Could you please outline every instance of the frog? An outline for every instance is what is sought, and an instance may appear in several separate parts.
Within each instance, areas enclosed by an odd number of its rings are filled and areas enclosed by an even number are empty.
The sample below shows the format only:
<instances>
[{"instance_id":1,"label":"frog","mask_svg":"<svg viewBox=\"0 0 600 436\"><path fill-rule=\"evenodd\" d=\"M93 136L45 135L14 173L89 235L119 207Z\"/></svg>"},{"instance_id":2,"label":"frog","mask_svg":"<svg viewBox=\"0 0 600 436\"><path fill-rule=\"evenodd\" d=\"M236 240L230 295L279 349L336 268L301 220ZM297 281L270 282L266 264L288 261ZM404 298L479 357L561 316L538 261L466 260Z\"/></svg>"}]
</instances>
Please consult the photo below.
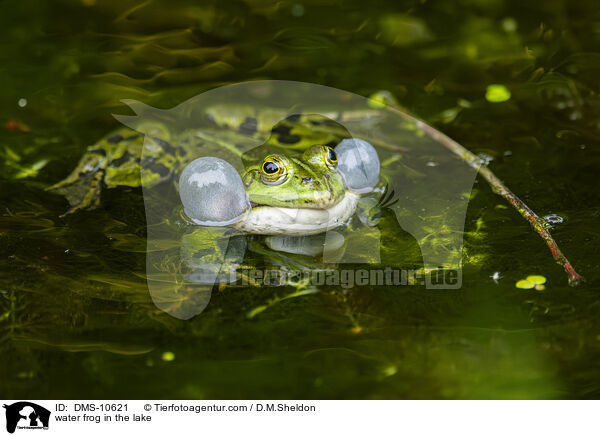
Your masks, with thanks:
<instances>
[{"instance_id":1,"label":"frog","mask_svg":"<svg viewBox=\"0 0 600 436\"><path fill-rule=\"evenodd\" d=\"M317 117L309 113L295 113L290 115L286 110L270 108L257 108L250 105L237 104L218 104L205 109L204 118L205 123L200 126L181 130L173 128L166 120L149 120L137 125L135 129L128 127L117 128L89 147L71 173L62 180L46 188L47 191L63 195L70 204L63 217L82 211L95 209L101 206L101 195L104 189L151 187L176 179L176 175L192 161L199 150L204 154L229 160L233 158L243 158L246 164L259 165L261 156L242 152L236 144L252 142L256 147L261 144L287 152L303 152L316 144L332 148L350 135L338 122L358 122L362 119L374 119L378 112L371 110L359 110L343 112L333 112Z\"/></svg>"}]
</instances>

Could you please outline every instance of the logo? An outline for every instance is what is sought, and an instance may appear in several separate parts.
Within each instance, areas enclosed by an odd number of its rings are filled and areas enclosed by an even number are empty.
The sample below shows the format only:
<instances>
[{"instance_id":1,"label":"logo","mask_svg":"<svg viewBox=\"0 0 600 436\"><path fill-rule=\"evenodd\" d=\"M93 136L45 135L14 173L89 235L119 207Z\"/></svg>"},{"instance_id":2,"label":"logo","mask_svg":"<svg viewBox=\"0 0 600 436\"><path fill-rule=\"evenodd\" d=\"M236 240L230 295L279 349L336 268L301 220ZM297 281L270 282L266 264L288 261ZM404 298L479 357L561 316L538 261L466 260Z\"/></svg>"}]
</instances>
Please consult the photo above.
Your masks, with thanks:
<instances>
[{"instance_id":1,"label":"logo","mask_svg":"<svg viewBox=\"0 0 600 436\"><path fill-rule=\"evenodd\" d=\"M48 429L50 416L51 412L45 408L34 403L23 401L3 406L6 410L6 428L9 433L14 433L16 429Z\"/></svg>"}]
</instances>

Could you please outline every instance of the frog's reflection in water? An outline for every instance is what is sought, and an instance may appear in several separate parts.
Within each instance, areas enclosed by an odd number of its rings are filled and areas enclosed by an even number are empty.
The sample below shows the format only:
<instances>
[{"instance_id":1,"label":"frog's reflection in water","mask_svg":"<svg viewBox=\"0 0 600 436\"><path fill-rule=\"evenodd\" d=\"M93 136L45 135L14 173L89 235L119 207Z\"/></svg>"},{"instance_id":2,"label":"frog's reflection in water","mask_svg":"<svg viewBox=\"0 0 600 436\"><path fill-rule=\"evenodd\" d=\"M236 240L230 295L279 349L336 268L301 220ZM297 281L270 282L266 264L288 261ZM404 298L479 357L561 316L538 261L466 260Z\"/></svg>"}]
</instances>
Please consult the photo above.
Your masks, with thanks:
<instances>
[{"instance_id":1,"label":"frog's reflection in water","mask_svg":"<svg viewBox=\"0 0 600 436\"><path fill-rule=\"evenodd\" d=\"M178 303L165 309L174 316L183 314L196 315L205 309L210 299L211 292L219 286L228 285L247 287L279 286L288 287L287 293L295 293L304 291L312 293L319 291L310 281L311 274L323 272L334 272L342 263L380 263L380 233L376 227L364 227L355 230L350 234L342 230L334 230L316 235L296 236L268 236L241 234L230 228L198 227L182 236L179 253L182 267L180 271L181 275L171 289L171 300ZM162 286L162 299L168 298L169 289ZM182 289L188 289L186 298L182 293Z\"/></svg>"},{"instance_id":2,"label":"frog's reflection in water","mask_svg":"<svg viewBox=\"0 0 600 436\"><path fill-rule=\"evenodd\" d=\"M272 271L281 270L282 272L297 271L320 271L333 270L341 263L379 263L379 230L375 228L365 228L353 233L351 238L345 235L343 230L334 230L316 235L294 236L267 236L238 234L227 228L198 228L184 235L181 240L181 261L191 271L184 277L187 282L200 284L235 283L242 279L247 284L260 279L261 272L257 273L251 270L261 269ZM255 263L251 269L243 263L246 255L255 259L260 259L259 265Z\"/></svg>"}]
</instances>

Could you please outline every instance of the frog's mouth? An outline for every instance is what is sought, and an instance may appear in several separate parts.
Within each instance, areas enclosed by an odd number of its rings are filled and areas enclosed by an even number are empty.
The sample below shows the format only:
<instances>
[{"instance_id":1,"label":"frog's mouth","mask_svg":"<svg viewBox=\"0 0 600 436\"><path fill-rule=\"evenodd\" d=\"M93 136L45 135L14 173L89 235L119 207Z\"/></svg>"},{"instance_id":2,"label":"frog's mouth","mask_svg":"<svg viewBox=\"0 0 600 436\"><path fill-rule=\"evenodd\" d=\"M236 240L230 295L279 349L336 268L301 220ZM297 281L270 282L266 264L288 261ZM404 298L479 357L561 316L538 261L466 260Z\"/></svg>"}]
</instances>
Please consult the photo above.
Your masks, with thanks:
<instances>
[{"instance_id":1,"label":"frog's mouth","mask_svg":"<svg viewBox=\"0 0 600 436\"><path fill-rule=\"evenodd\" d=\"M338 203L344 199L342 198L337 201L337 202L333 203L328 207L317 207L295 208L291 208L283 206L279 206L249 201L251 208L283 208L292 210L301 209L325 210L329 209L333 207Z\"/></svg>"},{"instance_id":2,"label":"frog's mouth","mask_svg":"<svg viewBox=\"0 0 600 436\"><path fill-rule=\"evenodd\" d=\"M303 209L326 210L334 207L343 200L344 197L343 192L335 193L332 186L330 189L326 191L314 192L305 198L296 195L286 199L288 201L271 201L274 199L267 195L255 195L250 197L249 202L252 208L270 207L296 209Z\"/></svg>"},{"instance_id":3,"label":"frog's mouth","mask_svg":"<svg viewBox=\"0 0 600 436\"><path fill-rule=\"evenodd\" d=\"M309 208L292 208L264 205L253 203L251 208L240 221L234 224L234 228L250 233L270 235L304 235L317 234L342 225L354 214L360 195L348 191L341 200L328 208L323 209Z\"/></svg>"}]
</instances>

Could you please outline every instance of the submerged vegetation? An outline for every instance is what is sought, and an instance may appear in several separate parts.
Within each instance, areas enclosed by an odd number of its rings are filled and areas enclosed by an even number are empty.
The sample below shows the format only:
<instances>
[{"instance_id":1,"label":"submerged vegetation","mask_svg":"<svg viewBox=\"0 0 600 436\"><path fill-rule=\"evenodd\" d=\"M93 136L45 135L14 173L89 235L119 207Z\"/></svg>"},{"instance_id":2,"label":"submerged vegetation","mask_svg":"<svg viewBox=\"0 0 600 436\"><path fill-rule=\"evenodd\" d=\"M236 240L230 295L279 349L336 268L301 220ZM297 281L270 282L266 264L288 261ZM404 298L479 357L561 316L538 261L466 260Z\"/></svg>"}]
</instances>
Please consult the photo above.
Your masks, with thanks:
<instances>
[{"instance_id":1,"label":"submerged vegetation","mask_svg":"<svg viewBox=\"0 0 600 436\"><path fill-rule=\"evenodd\" d=\"M201 1L26 0L5 4L1 21L0 164L2 168L0 226L0 344L2 356L0 392L6 398L115 398L596 398L600 396L599 245L600 193L596 176L600 161L600 20L595 2L482 0L377 2L368 7L357 1ZM384 89L404 108L466 147L541 217L563 251L588 282L576 288L571 287L529 225L479 177L471 194L464 235L462 288L437 292L416 287L265 286L220 285L213 289L210 303L201 315L184 322L156 308L146 283L146 219L141 188L104 190L98 208L63 216L68 202L45 189L67 176L87 147L120 126L111 114L130 114L121 99L134 99L166 110L199 93L226 84L259 79L297 80L331 86L367 96ZM419 267L420 253L412 237L383 216L381 245L388 263ZM258 241L249 241L248 269L292 261L269 253ZM432 241L446 236L436 217L431 218ZM178 265L164 261L165 280L178 275ZM382 161L405 164L400 152ZM406 163L407 175L419 178L419 172ZM156 250L172 248L166 238Z\"/></svg>"}]
</instances>

